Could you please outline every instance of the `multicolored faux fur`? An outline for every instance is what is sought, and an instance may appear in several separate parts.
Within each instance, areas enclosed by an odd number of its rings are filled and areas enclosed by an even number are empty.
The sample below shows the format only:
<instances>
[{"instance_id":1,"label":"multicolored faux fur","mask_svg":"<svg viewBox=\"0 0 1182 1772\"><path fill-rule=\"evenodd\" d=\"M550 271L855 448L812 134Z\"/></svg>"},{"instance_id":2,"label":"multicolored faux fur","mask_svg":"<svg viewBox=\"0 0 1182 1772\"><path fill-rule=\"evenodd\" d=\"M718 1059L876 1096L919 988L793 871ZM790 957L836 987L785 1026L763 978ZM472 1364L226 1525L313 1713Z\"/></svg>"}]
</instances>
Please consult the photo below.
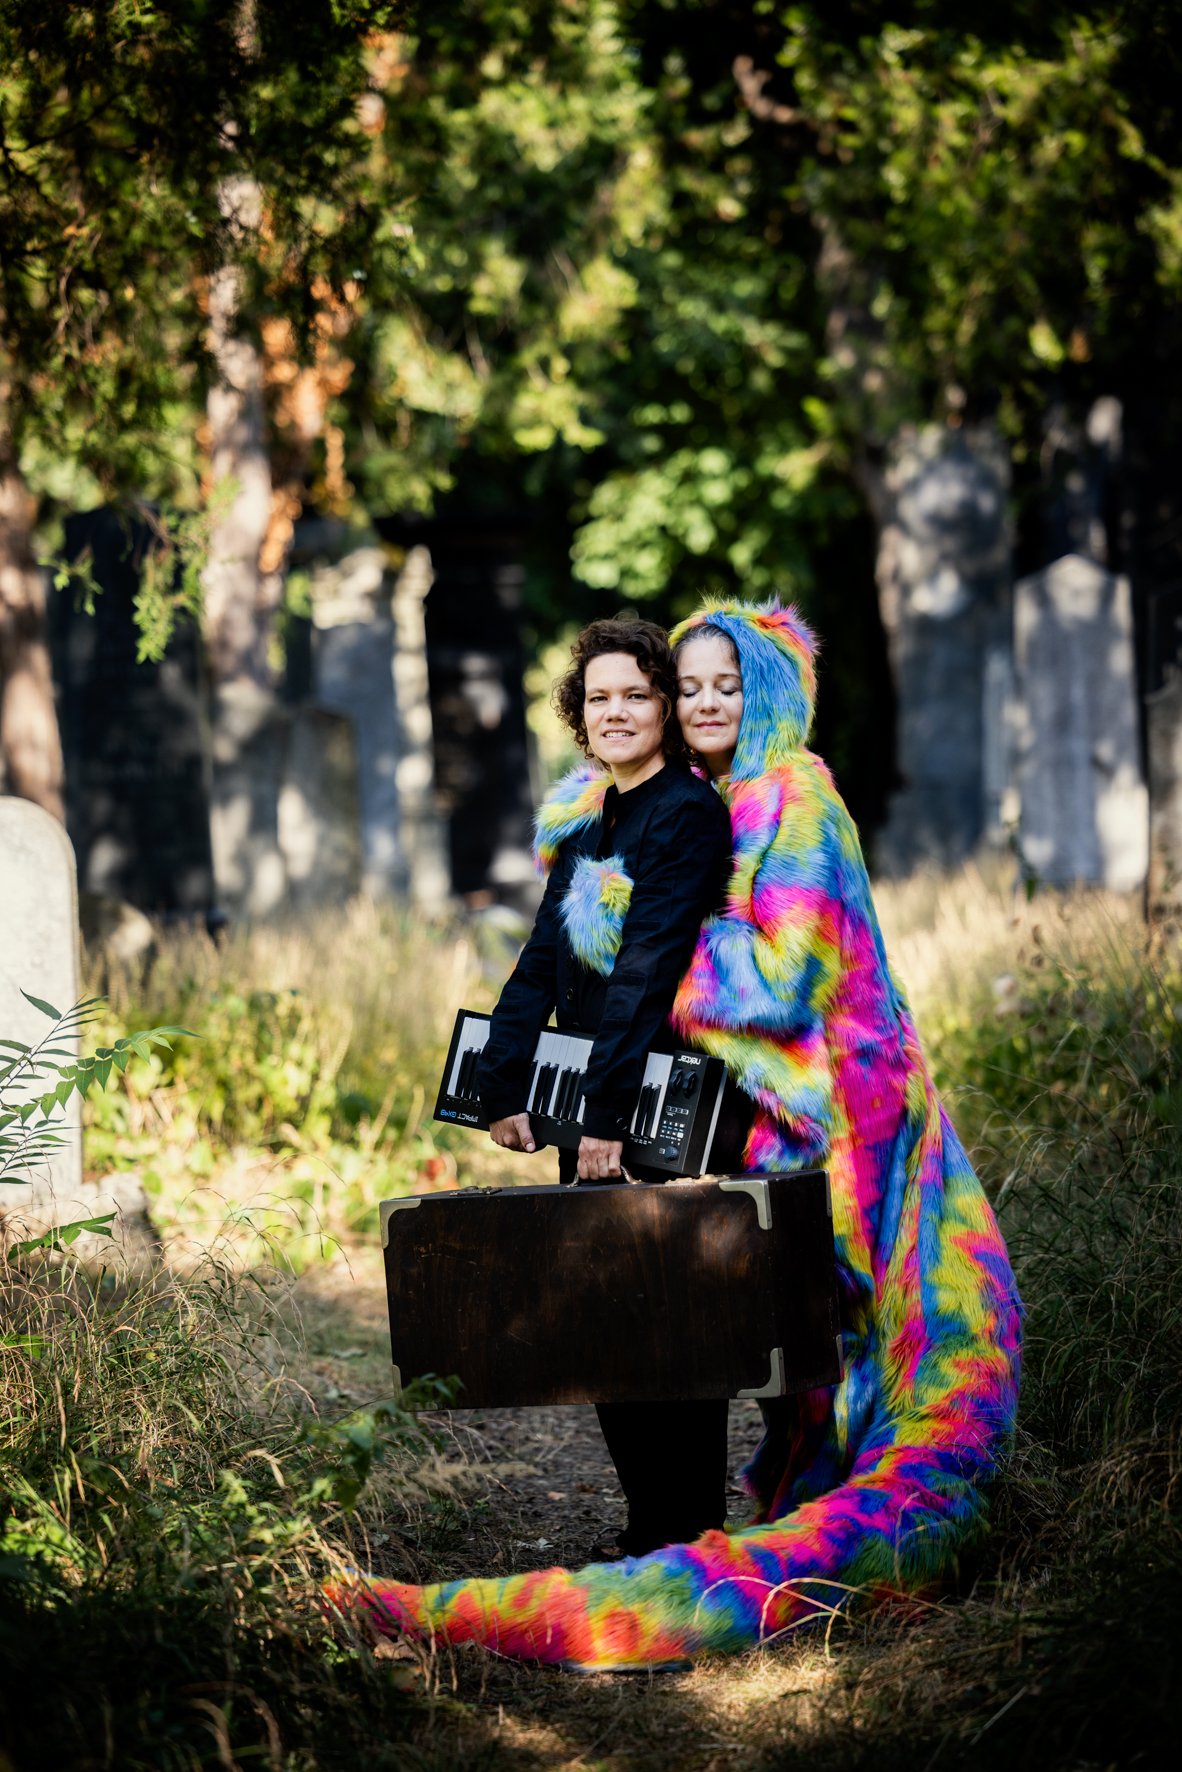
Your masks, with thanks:
<instances>
[{"instance_id":1,"label":"multicolored faux fur","mask_svg":"<svg viewBox=\"0 0 1182 1772\"><path fill-rule=\"evenodd\" d=\"M571 836L588 828L601 819L605 795L612 781L612 776L593 761L575 766L550 792L535 816L534 860L537 872L544 878L548 876L564 843Z\"/></svg>"},{"instance_id":2,"label":"multicolored faux fur","mask_svg":"<svg viewBox=\"0 0 1182 1772\"><path fill-rule=\"evenodd\" d=\"M624 858L618 854L601 860L581 855L576 863L559 912L573 953L586 965L606 978L611 975L620 946L623 928L631 900L633 881L624 870Z\"/></svg>"},{"instance_id":3,"label":"multicolored faux fur","mask_svg":"<svg viewBox=\"0 0 1182 1772\"><path fill-rule=\"evenodd\" d=\"M889 972L856 832L826 768L804 745L812 714L814 642L794 610L719 603L699 614L729 633L740 655L744 687L744 715L729 787L736 863L726 909L706 923L674 1012L684 1037L721 1056L758 1104L746 1158L751 1171L826 1165L832 1179L847 1372L842 1385L769 1405L766 1435L747 1473L759 1523L619 1563L422 1588L372 1580L362 1590L377 1623L459 1642L475 1638L506 1654L595 1668L661 1663L711 1651L743 1649L863 1595L938 1582L984 1523L986 1487L1012 1429L1019 1369L1020 1307L1008 1259L990 1207L932 1087L903 995ZM565 817L594 818L592 782L567 787ZM544 813L539 828L540 853L563 819Z\"/></svg>"}]
</instances>

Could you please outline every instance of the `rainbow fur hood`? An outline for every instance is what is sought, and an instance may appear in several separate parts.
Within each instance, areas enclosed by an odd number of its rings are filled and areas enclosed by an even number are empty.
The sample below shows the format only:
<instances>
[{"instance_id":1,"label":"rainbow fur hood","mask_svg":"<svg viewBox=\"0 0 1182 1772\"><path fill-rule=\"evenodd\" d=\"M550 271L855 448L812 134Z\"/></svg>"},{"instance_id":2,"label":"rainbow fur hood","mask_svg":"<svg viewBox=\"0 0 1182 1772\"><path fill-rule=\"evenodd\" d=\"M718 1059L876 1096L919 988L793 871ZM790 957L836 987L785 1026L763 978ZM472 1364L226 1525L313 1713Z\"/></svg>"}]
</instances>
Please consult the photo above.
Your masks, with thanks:
<instances>
[{"instance_id":1,"label":"rainbow fur hood","mask_svg":"<svg viewBox=\"0 0 1182 1772\"><path fill-rule=\"evenodd\" d=\"M814 641L791 608L709 603L682 631L708 619L731 635L742 665L745 710L728 792L735 867L725 908L705 923L673 1015L687 1041L720 1056L757 1106L745 1164L751 1172L825 1165L832 1185L846 1371L842 1384L765 1405L766 1435L746 1474L755 1505L752 1525L615 1564L421 1588L371 1580L360 1593L378 1624L456 1641L476 1639L505 1653L589 1667L635 1666L748 1647L861 1598L937 1585L985 1522L987 1487L1013 1429L1020 1354L1020 1307L1007 1254L988 1202L933 1088L905 999L889 970L856 831L823 763L805 748L814 698Z\"/></svg>"}]
</instances>

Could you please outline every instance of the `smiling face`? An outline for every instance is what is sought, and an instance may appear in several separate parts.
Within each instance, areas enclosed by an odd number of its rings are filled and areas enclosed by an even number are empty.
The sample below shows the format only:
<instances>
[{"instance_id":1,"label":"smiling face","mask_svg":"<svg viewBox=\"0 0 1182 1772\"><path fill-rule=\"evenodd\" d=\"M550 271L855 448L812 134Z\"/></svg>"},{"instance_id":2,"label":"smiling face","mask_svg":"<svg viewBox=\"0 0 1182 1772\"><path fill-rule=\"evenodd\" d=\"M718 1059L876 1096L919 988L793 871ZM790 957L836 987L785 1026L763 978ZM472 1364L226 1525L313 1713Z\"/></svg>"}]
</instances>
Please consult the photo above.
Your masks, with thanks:
<instances>
[{"instance_id":1,"label":"smiling face","mask_svg":"<svg viewBox=\"0 0 1182 1772\"><path fill-rule=\"evenodd\" d=\"M703 759L713 776L725 775L732 765L743 711L743 685L737 655L731 643L721 636L708 634L698 639L691 639L680 648L677 659L679 684L678 717L687 744Z\"/></svg>"},{"instance_id":2,"label":"smiling face","mask_svg":"<svg viewBox=\"0 0 1182 1772\"><path fill-rule=\"evenodd\" d=\"M664 766L663 734L665 705L634 657L625 653L612 653L592 658L586 665L584 680L584 715L588 744L593 756L610 767L617 786L623 790L644 780Z\"/></svg>"}]
</instances>

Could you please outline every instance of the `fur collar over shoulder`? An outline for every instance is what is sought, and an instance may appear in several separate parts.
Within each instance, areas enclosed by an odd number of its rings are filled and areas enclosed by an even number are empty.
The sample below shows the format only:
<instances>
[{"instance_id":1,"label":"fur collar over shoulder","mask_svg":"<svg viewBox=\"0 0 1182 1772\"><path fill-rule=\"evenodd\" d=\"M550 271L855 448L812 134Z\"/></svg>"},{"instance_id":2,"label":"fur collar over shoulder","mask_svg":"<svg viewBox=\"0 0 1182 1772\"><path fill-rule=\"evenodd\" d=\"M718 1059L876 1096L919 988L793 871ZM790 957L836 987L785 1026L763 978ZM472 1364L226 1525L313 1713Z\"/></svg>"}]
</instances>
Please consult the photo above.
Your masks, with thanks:
<instances>
[{"instance_id":1,"label":"fur collar over shoulder","mask_svg":"<svg viewBox=\"0 0 1182 1772\"><path fill-rule=\"evenodd\" d=\"M547 877L563 844L568 838L598 822L601 818L606 791L611 784L612 776L593 761L576 766L552 788L536 814L534 851L535 867L543 879Z\"/></svg>"}]
</instances>

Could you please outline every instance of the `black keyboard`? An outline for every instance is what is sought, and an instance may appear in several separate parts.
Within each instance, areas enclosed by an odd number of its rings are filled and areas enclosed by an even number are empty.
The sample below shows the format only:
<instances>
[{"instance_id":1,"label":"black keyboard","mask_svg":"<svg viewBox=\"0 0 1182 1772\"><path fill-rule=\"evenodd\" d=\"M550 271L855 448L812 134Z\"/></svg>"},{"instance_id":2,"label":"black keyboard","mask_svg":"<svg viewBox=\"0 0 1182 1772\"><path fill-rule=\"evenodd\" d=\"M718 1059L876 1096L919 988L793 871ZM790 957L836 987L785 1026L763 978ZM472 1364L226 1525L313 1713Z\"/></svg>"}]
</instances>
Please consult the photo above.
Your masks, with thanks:
<instances>
[{"instance_id":1,"label":"black keyboard","mask_svg":"<svg viewBox=\"0 0 1182 1772\"><path fill-rule=\"evenodd\" d=\"M710 1171L710 1155L725 1086L725 1067L721 1060L687 1050L648 1054L637 1106L624 1145L624 1161L663 1170L676 1175L699 1175ZM527 1106L536 1142L576 1149L582 1137L583 1083L594 1037L588 1034L545 1029L538 1035L527 1093ZM434 1114L437 1120L488 1130L477 1088L477 1066L489 1032L490 1016L462 1009L457 1017Z\"/></svg>"}]
</instances>

